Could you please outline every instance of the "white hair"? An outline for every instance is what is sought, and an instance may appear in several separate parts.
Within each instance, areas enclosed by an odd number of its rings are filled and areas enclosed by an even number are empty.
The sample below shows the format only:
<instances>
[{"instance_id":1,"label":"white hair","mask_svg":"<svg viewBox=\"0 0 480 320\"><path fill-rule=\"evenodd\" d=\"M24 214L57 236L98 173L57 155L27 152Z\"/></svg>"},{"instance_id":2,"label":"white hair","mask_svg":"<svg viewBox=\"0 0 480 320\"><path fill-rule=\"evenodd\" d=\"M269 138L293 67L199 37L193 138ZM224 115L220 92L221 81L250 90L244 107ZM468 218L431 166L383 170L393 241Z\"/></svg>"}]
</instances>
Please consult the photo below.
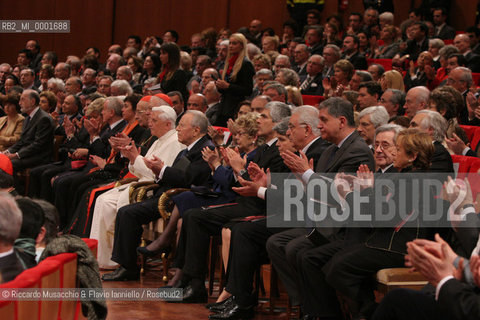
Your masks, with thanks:
<instances>
[{"instance_id":1,"label":"white hair","mask_svg":"<svg viewBox=\"0 0 480 320\"><path fill-rule=\"evenodd\" d=\"M19 234L22 222L22 213L17 204L14 198L9 194L5 192L0 192L0 242L5 243L3 244L13 245Z\"/></svg>"},{"instance_id":2,"label":"white hair","mask_svg":"<svg viewBox=\"0 0 480 320\"><path fill-rule=\"evenodd\" d=\"M55 84L58 90L63 91L65 90L65 85L62 79L56 78L50 78L47 83L50 84Z\"/></svg>"},{"instance_id":3,"label":"white hair","mask_svg":"<svg viewBox=\"0 0 480 320\"><path fill-rule=\"evenodd\" d=\"M159 106L155 107L152 108L152 112L156 113L158 118L162 120L169 121L174 129L175 125L177 116L175 111L172 107L164 105L163 106Z\"/></svg>"},{"instance_id":4,"label":"white hair","mask_svg":"<svg viewBox=\"0 0 480 320\"><path fill-rule=\"evenodd\" d=\"M370 115L370 120L374 126L376 128L382 125L383 125L387 124L389 119L389 115L384 106L372 106L364 109L359 113L358 118L359 119L360 119L365 116Z\"/></svg>"},{"instance_id":5,"label":"white hair","mask_svg":"<svg viewBox=\"0 0 480 320\"><path fill-rule=\"evenodd\" d=\"M133 90L130 85L126 80L116 80L112 82L111 87L112 88L116 88L120 90L120 94L123 95L131 95L133 92Z\"/></svg>"}]
</instances>

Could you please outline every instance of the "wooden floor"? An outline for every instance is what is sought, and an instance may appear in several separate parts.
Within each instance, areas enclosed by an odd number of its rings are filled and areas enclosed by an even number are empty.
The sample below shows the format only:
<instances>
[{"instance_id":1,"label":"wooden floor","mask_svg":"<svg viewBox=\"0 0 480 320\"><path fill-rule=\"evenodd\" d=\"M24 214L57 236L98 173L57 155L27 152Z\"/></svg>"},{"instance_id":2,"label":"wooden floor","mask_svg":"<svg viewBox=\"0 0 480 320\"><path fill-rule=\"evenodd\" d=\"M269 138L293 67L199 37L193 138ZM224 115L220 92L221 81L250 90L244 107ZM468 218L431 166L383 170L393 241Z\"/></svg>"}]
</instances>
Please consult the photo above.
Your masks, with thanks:
<instances>
[{"instance_id":1,"label":"wooden floor","mask_svg":"<svg viewBox=\"0 0 480 320\"><path fill-rule=\"evenodd\" d=\"M171 320L180 319L184 320L203 319L208 319L209 311L205 308L203 304L187 304L169 303L162 301L157 302L147 301L107 301L108 309L108 315L107 320L148 319L167 319ZM103 282L104 288L157 288L163 286L164 282L161 279L161 273L159 269L151 270L138 281L114 282ZM262 320L279 319L288 319L284 309L286 306L286 295L282 293L278 302L278 309L272 314L268 311L269 305L267 297L261 297L259 305L254 319ZM263 276L264 280L264 284L267 291L266 295L268 298L268 291L270 286L268 282L269 276L269 272L268 268L264 268ZM209 302L215 302L218 292L218 286L216 286L213 296L209 298Z\"/></svg>"}]
</instances>

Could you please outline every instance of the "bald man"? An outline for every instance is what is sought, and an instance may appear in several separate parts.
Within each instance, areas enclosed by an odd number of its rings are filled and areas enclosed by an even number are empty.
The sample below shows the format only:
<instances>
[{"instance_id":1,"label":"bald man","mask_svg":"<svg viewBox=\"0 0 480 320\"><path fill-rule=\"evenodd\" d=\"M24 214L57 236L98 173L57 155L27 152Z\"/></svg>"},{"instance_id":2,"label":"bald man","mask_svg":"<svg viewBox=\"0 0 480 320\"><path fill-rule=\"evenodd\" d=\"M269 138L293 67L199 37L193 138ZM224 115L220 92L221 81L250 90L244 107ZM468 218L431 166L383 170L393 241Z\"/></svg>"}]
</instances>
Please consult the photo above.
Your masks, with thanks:
<instances>
[{"instance_id":1,"label":"bald man","mask_svg":"<svg viewBox=\"0 0 480 320\"><path fill-rule=\"evenodd\" d=\"M476 73L480 72L480 55L473 53L470 46L470 40L468 34L460 34L455 36L453 44L458 49L460 54L464 55L467 61L467 67Z\"/></svg>"}]
</instances>

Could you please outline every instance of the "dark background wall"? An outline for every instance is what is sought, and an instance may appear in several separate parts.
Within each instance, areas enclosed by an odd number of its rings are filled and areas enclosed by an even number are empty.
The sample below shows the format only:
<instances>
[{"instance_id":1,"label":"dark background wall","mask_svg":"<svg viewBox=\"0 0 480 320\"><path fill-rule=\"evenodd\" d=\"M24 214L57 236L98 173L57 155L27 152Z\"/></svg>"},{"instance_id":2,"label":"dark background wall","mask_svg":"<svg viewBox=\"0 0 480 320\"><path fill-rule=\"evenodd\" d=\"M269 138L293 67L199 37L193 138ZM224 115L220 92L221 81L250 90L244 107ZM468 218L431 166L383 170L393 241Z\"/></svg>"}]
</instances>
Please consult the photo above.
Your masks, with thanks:
<instances>
[{"instance_id":1,"label":"dark background wall","mask_svg":"<svg viewBox=\"0 0 480 320\"><path fill-rule=\"evenodd\" d=\"M42 51L56 51L61 62L67 55L72 54L82 57L87 46L97 46L101 51L103 61L109 45L113 43L125 44L128 34L139 34L143 40L146 36L155 34L161 36L166 29L176 29L180 35L180 44L189 44L191 35L208 27L219 29L225 26L233 30L246 25L254 18L260 19L265 27L272 27L280 35L282 22L289 18L284 0L118 0L0 0L0 20L32 19L71 20L71 30L70 34L22 34L0 33L0 62L16 63L17 53L29 39L36 39L41 43ZM476 1L468 0L453 0L449 11L451 24L460 31L475 23ZM412 2L417 6L422 0L394 0L396 25L406 18ZM323 18L338 10L338 0L327 0L322 14ZM358 0L350 0L348 11L342 14L346 22L349 12L357 11L363 12L362 2Z\"/></svg>"}]
</instances>

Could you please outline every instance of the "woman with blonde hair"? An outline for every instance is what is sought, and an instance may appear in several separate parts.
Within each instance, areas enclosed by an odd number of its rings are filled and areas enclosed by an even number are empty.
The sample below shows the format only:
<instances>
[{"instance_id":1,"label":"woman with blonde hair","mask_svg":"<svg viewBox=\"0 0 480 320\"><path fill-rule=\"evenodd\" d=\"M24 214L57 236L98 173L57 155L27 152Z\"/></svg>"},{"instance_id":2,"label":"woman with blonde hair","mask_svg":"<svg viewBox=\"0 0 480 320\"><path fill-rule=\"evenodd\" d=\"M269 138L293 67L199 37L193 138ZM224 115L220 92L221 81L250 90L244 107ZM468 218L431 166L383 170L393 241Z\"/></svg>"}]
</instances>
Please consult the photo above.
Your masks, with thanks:
<instances>
[{"instance_id":1,"label":"woman with blonde hair","mask_svg":"<svg viewBox=\"0 0 480 320\"><path fill-rule=\"evenodd\" d=\"M287 85L285 88L287 92L288 95L287 102L297 107L303 105L303 99L299 88L294 86Z\"/></svg>"},{"instance_id":2,"label":"woman with blonde hair","mask_svg":"<svg viewBox=\"0 0 480 320\"><path fill-rule=\"evenodd\" d=\"M219 114L217 121L214 125L226 127L227 122L229 118L233 118L237 111L239 103L252 93L253 85L253 78L255 74L254 68L247 55L247 41L244 35L239 33L235 33L230 36L228 50L221 79L216 80L215 84L222 95Z\"/></svg>"},{"instance_id":3,"label":"woman with blonde hair","mask_svg":"<svg viewBox=\"0 0 480 320\"><path fill-rule=\"evenodd\" d=\"M389 70L382 75L380 79L380 84L382 88L383 92L384 91L388 89L396 89L405 92L405 88L402 74L395 70Z\"/></svg>"},{"instance_id":4,"label":"woman with blonde hair","mask_svg":"<svg viewBox=\"0 0 480 320\"><path fill-rule=\"evenodd\" d=\"M341 59L334 64L334 75L332 78L328 77L323 79L322 83L324 88L324 94L325 98L333 96L341 96L344 90L350 90L349 83L354 73L355 69L352 63L345 59Z\"/></svg>"}]
</instances>

